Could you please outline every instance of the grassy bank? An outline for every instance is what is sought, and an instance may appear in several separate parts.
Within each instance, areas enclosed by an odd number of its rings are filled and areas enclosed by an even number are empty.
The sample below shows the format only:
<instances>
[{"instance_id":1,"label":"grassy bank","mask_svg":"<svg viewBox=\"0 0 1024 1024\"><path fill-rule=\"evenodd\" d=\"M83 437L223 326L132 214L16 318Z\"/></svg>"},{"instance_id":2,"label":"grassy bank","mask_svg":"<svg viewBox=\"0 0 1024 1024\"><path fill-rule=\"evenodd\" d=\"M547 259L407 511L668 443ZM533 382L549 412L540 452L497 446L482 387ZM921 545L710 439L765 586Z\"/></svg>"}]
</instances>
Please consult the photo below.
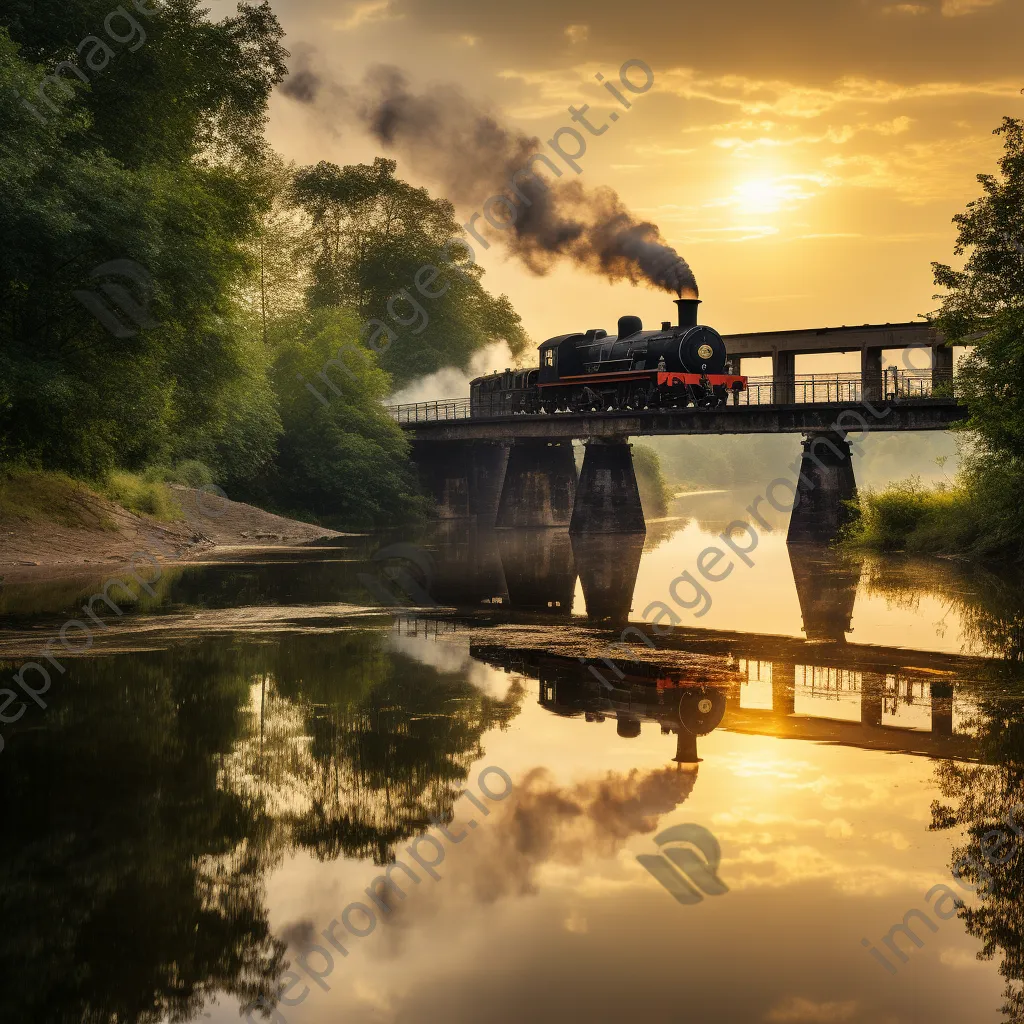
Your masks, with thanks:
<instances>
[{"instance_id":1,"label":"grassy bank","mask_svg":"<svg viewBox=\"0 0 1024 1024\"><path fill-rule=\"evenodd\" d=\"M885 551L906 551L915 553L953 555L1021 563L1024 559L1024 537L1020 529L1024 499L1024 473L1014 466L970 465L950 484L925 488L917 477L896 483L884 489L863 491L856 502L858 517L848 530L844 541L846 545Z\"/></svg>"},{"instance_id":2,"label":"grassy bank","mask_svg":"<svg viewBox=\"0 0 1024 1024\"><path fill-rule=\"evenodd\" d=\"M100 481L80 481L62 473L13 465L0 471L0 523L11 525L22 523L42 524L51 523L74 529L117 529L114 521L100 511L102 505L96 498L105 498L136 514L149 516L162 522L176 522L183 518L182 511L162 473L133 474L121 471L112 472Z\"/></svg>"}]
</instances>

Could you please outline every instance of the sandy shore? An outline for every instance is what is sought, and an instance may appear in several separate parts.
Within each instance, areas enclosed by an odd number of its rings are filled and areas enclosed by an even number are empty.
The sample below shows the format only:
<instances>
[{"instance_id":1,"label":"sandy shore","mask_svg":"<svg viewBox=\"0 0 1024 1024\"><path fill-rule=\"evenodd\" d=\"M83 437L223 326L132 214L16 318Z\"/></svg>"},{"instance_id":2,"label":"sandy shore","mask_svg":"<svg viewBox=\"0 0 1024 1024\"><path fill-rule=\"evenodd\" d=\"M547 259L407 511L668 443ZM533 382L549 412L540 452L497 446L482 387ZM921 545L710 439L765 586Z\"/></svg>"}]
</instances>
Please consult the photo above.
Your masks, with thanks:
<instances>
[{"instance_id":1,"label":"sandy shore","mask_svg":"<svg viewBox=\"0 0 1024 1024\"><path fill-rule=\"evenodd\" d=\"M272 514L245 503L232 501L215 494L175 485L171 487L184 513L184 519L166 524L138 515L85 490L80 496L82 527L69 527L38 520L0 522L0 581L42 580L70 574L98 565L114 567L128 562L133 554L142 551L161 560L191 558L217 547L263 547L281 544L304 544L345 534Z\"/></svg>"}]
</instances>

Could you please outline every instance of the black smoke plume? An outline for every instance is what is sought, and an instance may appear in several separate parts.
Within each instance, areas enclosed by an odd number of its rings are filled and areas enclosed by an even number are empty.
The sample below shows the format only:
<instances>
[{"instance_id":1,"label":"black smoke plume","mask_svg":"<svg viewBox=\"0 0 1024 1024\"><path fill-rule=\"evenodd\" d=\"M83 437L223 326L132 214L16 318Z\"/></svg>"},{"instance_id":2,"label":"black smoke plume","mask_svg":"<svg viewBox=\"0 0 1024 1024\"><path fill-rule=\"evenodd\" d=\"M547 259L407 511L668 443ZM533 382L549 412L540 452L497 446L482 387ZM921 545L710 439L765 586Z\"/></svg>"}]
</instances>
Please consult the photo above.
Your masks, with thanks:
<instances>
[{"instance_id":1,"label":"black smoke plume","mask_svg":"<svg viewBox=\"0 0 1024 1024\"><path fill-rule=\"evenodd\" d=\"M533 272L542 276L561 258L615 281L626 280L697 297L697 284L688 263L663 240L657 225L636 219L612 188L588 189L564 176L573 173L542 140L506 126L453 85L442 85L418 94L411 91L405 74L394 66L374 66L357 89L326 85L318 75L302 65L282 91L300 102L315 104L329 92L332 107L348 111L384 147L397 153L420 173L439 182L456 205L478 207L492 195L503 194L507 200L492 203L491 215L502 227L488 231L491 238L497 238ZM538 153L547 158L530 161ZM563 175L556 178L552 165ZM477 218L478 231L485 222Z\"/></svg>"}]
</instances>

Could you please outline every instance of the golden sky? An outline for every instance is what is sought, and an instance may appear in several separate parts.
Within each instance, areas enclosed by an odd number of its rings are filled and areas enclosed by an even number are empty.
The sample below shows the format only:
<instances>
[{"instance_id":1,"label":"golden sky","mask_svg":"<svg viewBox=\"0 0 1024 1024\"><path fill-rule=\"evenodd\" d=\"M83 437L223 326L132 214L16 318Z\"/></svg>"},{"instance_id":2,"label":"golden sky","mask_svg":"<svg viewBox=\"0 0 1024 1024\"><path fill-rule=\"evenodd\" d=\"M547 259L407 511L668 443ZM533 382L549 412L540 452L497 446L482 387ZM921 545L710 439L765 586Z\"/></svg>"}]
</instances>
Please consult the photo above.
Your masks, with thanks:
<instances>
[{"instance_id":1,"label":"golden sky","mask_svg":"<svg viewBox=\"0 0 1024 1024\"><path fill-rule=\"evenodd\" d=\"M355 82L371 64L388 63L404 68L417 88L453 82L526 133L545 139L570 122L567 106L588 103L602 121L617 104L593 76L616 80L622 62L638 58L654 69L654 85L600 137L590 138L579 179L586 187L612 186L635 213L658 224L664 235L691 263L701 287L704 321L725 332L904 321L934 308L930 261L952 261L953 216L978 194L977 173L993 171L1000 147L992 132L1004 115L1022 116L1024 5L1018 0L929 0L897 4L876 0L720 0L707 2L524 0L514 4L461 0L273 0L291 50L342 82ZM537 278L494 247L480 256L489 289L508 294L535 340L596 326L612 330L618 315L638 313L650 327L675 315L669 295L604 280L568 266ZM369 161L379 150L370 139L279 94L272 101L269 136L278 151L300 163ZM400 161L399 174L442 195L443 189Z\"/></svg>"}]
</instances>

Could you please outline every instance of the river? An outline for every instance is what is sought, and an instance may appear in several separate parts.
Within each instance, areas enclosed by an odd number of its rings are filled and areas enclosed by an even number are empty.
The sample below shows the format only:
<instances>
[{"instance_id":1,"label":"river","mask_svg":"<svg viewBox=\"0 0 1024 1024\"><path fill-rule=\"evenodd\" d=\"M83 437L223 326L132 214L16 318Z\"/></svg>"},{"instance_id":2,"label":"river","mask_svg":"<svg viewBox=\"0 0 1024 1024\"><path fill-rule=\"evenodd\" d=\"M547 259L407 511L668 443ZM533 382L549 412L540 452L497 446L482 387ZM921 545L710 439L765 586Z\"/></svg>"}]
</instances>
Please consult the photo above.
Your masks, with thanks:
<instances>
[{"instance_id":1,"label":"river","mask_svg":"<svg viewBox=\"0 0 1024 1024\"><path fill-rule=\"evenodd\" d=\"M557 531L497 534L454 522L407 534L347 537L329 546L215 552L202 561L163 566L132 599L81 608L106 580L77 578L0 589L0 656L5 680L18 673L38 691L15 721L2 725L3 872L0 894L4 972L0 1020L42 1022L273 1021L336 1022L620 1021L640 1013L649 1022L1002 1022L1024 1015L1024 708L1021 703L1022 579L964 562L786 548L784 516L715 565L716 582L698 571L729 522L743 514L743 494L684 495L641 538L579 539ZM0 722L13 718L21 702L0 706Z\"/></svg>"}]
</instances>

